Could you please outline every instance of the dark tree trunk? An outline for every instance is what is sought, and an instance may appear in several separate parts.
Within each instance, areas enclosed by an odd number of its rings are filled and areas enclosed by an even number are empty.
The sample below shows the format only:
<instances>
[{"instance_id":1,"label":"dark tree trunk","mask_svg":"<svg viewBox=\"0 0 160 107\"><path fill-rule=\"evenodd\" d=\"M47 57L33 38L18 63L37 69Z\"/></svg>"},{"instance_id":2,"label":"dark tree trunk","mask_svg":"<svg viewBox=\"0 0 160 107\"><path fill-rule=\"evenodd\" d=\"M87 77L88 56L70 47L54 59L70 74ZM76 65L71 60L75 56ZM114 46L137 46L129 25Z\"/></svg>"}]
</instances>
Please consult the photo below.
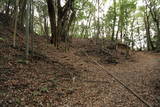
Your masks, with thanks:
<instances>
[{"instance_id":1,"label":"dark tree trunk","mask_svg":"<svg viewBox=\"0 0 160 107\"><path fill-rule=\"evenodd\" d=\"M160 30L159 21L157 19L156 23L157 31L157 41L156 46L157 44L157 49L160 50Z\"/></svg>"},{"instance_id":2,"label":"dark tree trunk","mask_svg":"<svg viewBox=\"0 0 160 107\"><path fill-rule=\"evenodd\" d=\"M120 35L120 39L122 43L123 35L123 34L122 27L120 33L121 33Z\"/></svg>"},{"instance_id":3,"label":"dark tree trunk","mask_svg":"<svg viewBox=\"0 0 160 107\"><path fill-rule=\"evenodd\" d=\"M111 40L114 41L115 30L116 18L116 1L114 0L114 20L112 30L112 35Z\"/></svg>"},{"instance_id":4,"label":"dark tree trunk","mask_svg":"<svg viewBox=\"0 0 160 107\"><path fill-rule=\"evenodd\" d=\"M55 3L51 0L47 0L48 9L49 19L50 17L51 31L51 35L52 33L51 38L51 40L50 41L52 45L54 42L55 47L57 45L56 40L56 24L55 19L56 19L54 6L53 3ZM53 39L54 39L54 40L53 41Z\"/></svg>"},{"instance_id":5,"label":"dark tree trunk","mask_svg":"<svg viewBox=\"0 0 160 107\"><path fill-rule=\"evenodd\" d=\"M19 17L20 21L20 24L21 28L19 29L23 30L25 29L23 29L25 21L24 20L25 15L26 11L25 7L26 9L27 0L20 0L20 7L19 5L20 9L20 13L19 11L20 17L19 15L20 19Z\"/></svg>"},{"instance_id":6,"label":"dark tree trunk","mask_svg":"<svg viewBox=\"0 0 160 107\"><path fill-rule=\"evenodd\" d=\"M6 15L9 15L10 10L9 6L10 8L11 0L8 0L6 8Z\"/></svg>"},{"instance_id":7,"label":"dark tree trunk","mask_svg":"<svg viewBox=\"0 0 160 107\"><path fill-rule=\"evenodd\" d=\"M156 10L156 4L155 3L157 2L151 1L149 0L147 4L147 0L146 1L145 0L146 4L148 7L150 11L152 18L155 23L157 30L157 36L156 47L159 52L160 48L160 28L159 23L160 25L159 18L159 14L158 10L159 12L158 7Z\"/></svg>"},{"instance_id":8,"label":"dark tree trunk","mask_svg":"<svg viewBox=\"0 0 160 107\"><path fill-rule=\"evenodd\" d=\"M152 41L151 41L150 28L149 16L146 15L145 17L147 18L144 18L145 26L147 39L147 47L148 51L153 50L154 50L154 47Z\"/></svg>"},{"instance_id":9,"label":"dark tree trunk","mask_svg":"<svg viewBox=\"0 0 160 107\"><path fill-rule=\"evenodd\" d=\"M61 8L60 1L60 0L55 1L51 0L47 0L48 10L51 26L51 32L52 34L51 39L51 43L55 43L53 44L58 47L59 42L61 41L65 42L67 35L68 37L69 29L73 20L75 16L75 12L73 6L74 0L68 0L64 6L62 7ZM56 3L56 5L53 4ZM55 10L56 9L58 10Z\"/></svg>"}]
</instances>

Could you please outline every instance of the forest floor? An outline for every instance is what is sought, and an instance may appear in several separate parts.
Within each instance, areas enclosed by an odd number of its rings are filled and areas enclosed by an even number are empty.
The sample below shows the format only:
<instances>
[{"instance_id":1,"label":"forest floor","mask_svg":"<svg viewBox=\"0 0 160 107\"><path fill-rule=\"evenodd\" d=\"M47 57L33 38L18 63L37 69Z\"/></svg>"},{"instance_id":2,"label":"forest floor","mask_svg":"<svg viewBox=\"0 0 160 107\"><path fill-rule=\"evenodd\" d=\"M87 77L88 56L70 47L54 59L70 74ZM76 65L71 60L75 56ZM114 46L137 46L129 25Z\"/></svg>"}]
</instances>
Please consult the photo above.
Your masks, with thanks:
<instances>
[{"instance_id":1,"label":"forest floor","mask_svg":"<svg viewBox=\"0 0 160 107\"><path fill-rule=\"evenodd\" d=\"M11 106L9 107L18 106L25 106L60 107L146 107L143 103L127 90L122 86L113 78L107 74L107 70L108 71L117 77L140 96L148 102L155 107L159 107L160 105L160 54L148 52L132 52L132 55L128 58L126 60L124 56L120 56L112 63L106 63L105 60L106 54L102 53L97 49L95 44L90 42L86 39L74 39L69 52L64 52L62 48L58 50L52 45L50 45L44 37L36 37L34 47L35 51L34 55L30 58L28 62L24 62L24 47L14 48L11 46L12 42L12 33L4 30L0 30L0 37L4 39L0 41L0 48L1 46L0 55L0 104L2 107ZM101 69L88 57L83 53L86 52L91 57L103 66L104 66L106 70Z\"/></svg>"}]
</instances>

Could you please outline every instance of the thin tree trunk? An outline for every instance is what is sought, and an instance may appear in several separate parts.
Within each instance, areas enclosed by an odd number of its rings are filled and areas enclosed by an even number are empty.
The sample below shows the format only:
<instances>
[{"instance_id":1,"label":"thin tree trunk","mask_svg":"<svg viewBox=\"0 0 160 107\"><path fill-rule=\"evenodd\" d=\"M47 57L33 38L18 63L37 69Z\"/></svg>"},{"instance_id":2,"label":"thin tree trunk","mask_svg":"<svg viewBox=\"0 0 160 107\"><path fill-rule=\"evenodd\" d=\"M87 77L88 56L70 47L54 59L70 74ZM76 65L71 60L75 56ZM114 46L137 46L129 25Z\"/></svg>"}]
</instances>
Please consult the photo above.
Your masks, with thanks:
<instances>
[{"instance_id":1,"label":"thin tree trunk","mask_svg":"<svg viewBox=\"0 0 160 107\"><path fill-rule=\"evenodd\" d=\"M46 37L48 38L48 26L47 19L48 18L44 17L44 28Z\"/></svg>"},{"instance_id":2,"label":"thin tree trunk","mask_svg":"<svg viewBox=\"0 0 160 107\"><path fill-rule=\"evenodd\" d=\"M15 6L16 11L15 9L16 12L15 15L16 13L15 18L14 30L13 39L13 47L16 47L16 39L17 27L18 15L18 8L19 0L16 0L16 8Z\"/></svg>"},{"instance_id":3,"label":"thin tree trunk","mask_svg":"<svg viewBox=\"0 0 160 107\"><path fill-rule=\"evenodd\" d=\"M34 13L33 0L31 0L30 7L30 16L31 14L30 19L30 30L31 36L30 34L31 38L31 51L33 53L31 53L33 57L34 53L34 37L33 39L34 33L34 29L33 25L34 21L33 23L34 19Z\"/></svg>"},{"instance_id":4,"label":"thin tree trunk","mask_svg":"<svg viewBox=\"0 0 160 107\"><path fill-rule=\"evenodd\" d=\"M30 0L30 33L33 33L34 31L34 30L33 27L34 29L33 25L34 17L34 13L33 0Z\"/></svg>"},{"instance_id":5,"label":"thin tree trunk","mask_svg":"<svg viewBox=\"0 0 160 107\"><path fill-rule=\"evenodd\" d=\"M99 3L100 5L99 0L97 0L98 4L98 19L97 32L97 40L99 38L100 34L100 16L99 15L100 7Z\"/></svg>"},{"instance_id":6,"label":"thin tree trunk","mask_svg":"<svg viewBox=\"0 0 160 107\"><path fill-rule=\"evenodd\" d=\"M119 18L118 25L118 29L116 35L116 40L118 40L118 38L120 27L120 16Z\"/></svg>"},{"instance_id":7,"label":"thin tree trunk","mask_svg":"<svg viewBox=\"0 0 160 107\"><path fill-rule=\"evenodd\" d=\"M134 17L131 24L131 41L132 39L131 46L133 51L134 47L134 42L133 33L133 29L134 31L133 26L135 21L135 17Z\"/></svg>"},{"instance_id":8,"label":"thin tree trunk","mask_svg":"<svg viewBox=\"0 0 160 107\"><path fill-rule=\"evenodd\" d=\"M156 46L157 44L157 48L160 52L160 30L159 21L157 19L156 23L157 31L157 41Z\"/></svg>"},{"instance_id":9,"label":"thin tree trunk","mask_svg":"<svg viewBox=\"0 0 160 107\"><path fill-rule=\"evenodd\" d=\"M121 26L120 35L120 39L122 43L123 36L123 33L122 28Z\"/></svg>"},{"instance_id":10,"label":"thin tree trunk","mask_svg":"<svg viewBox=\"0 0 160 107\"><path fill-rule=\"evenodd\" d=\"M29 55L29 34L30 36L29 29L30 15L30 2L31 1L27 0L27 5L26 18L26 39L25 37L26 43L26 59L28 59Z\"/></svg>"},{"instance_id":11,"label":"thin tree trunk","mask_svg":"<svg viewBox=\"0 0 160 107\"><path fill-rule=\"evenodd\" d=\"M11 0L8 0L6 8L6 15L9 15L10 10L9 6L10 8ZM17 2L17 1L16 0L16 2Z\"/></svg>"},{"instance_id":12,"label":"thin tree trunk","mask_svg":"<svg viewBox=\"0 0 160 107\"><path fill-rule=\"evenodd\" d=\"M114 20L112 30L112 35L111 40L114 41L115 30L116 18L116 1L114 0Z\"/></svg>"},{"instance_id":13,"label":"thin tree trunk","mask_svg":"<svg viewBox=\"0 0 160 107\"><path fill-rule=\"evenodd\" d=\"M89 23L85 24L89 26L86 27L85 34L85 36L86 34L88 38L89 27L90 29L91 17L92 19L91 15L91 11L88 16L88 20L86 21Z\"/></svg>"},{"instance_id":14,"label":"thin tree trunk","mask_svg":"<svg viewBox=\"0 0 160 107\"><path fill-rule=\"evenodd\" d=\"M139 37L140 49L138 50L142 51L142 44L140 36L140 30L139 25L137 28L138 37ZM138 21L137 24L138 25Z\"/></svg>"},{"instance_id":15,"label":"thin tree trunk","mask_svg":"<svg viewBox=\"0 0 160 107\"><path fill-rule=\"evenodd\" d=\"M25 30L23 29L25 21L24 19L26 10L25 7L26 9L27 0L21 0L20 4L19 2L20 6L20 13L19 11L20 15L19 14L20 17L19 18L20 22L21 30Z\"/></svg>"},{"instance_id":16,"label":"thin tree trunk","mask_svg":"<svg viewBox=\"0 0 160 107\"><path fill-rule=\"evenodd\" d=\"M153 50L154 50L154 48L153 44L151 40L150 29L149 15L149 13L147 11L147 7L146 5L146 9L144 13L144 22L146 31L147 41L147 49L148 51Z\"/></svg>"}]
</instances>

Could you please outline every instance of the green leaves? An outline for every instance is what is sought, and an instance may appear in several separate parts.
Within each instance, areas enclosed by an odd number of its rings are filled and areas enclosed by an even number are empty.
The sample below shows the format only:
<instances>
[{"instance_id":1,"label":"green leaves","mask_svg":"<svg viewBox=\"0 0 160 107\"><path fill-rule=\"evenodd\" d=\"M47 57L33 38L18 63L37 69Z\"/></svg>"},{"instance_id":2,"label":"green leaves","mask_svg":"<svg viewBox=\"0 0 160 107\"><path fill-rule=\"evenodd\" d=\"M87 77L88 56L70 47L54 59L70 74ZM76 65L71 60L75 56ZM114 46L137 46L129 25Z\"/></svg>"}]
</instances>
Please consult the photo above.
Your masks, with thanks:
<instances>
[{"instance_id":1,"label":"green leaves","mask_svg":"<svg viewBox=\"0 0 160 107\"><path fill-rule=\"evenodd\" d=\"M1 37L0 36L0 41L4 41L5 40Z\"/></svg>"},{"instance_id":2,"label":"green leaves","mask_svg":"<svg viewBox=\"0 0 160 107\"><path fill-rule=\"evenodd\" d=\"M34 96L38 96L42 94L38 91L33 91L32 94Z\"/></svg>"},{"instance_id":3,"label":"green leaves","mask_svg":"<svg viewBox=\"0 0 160 107\"><path fill-rule=\"evenodd\" d=\"M41 87L40 90L40 92L45 93L49 92L48 91L48 88L46 87Z\"/></svg>"},{"instance_id":4,"label":"green leaves","mask_svg":"<svg viewBox=\"0 0 160 107\"><path fill-rule=\"evenodd\" d=\"M48 92L48 87L44 86L42 87L41 87L37 90L33 91L32 94L34 96L38 96L42 94L43 93L48 93L49 91Z\"/></svg>"}]
</instances>

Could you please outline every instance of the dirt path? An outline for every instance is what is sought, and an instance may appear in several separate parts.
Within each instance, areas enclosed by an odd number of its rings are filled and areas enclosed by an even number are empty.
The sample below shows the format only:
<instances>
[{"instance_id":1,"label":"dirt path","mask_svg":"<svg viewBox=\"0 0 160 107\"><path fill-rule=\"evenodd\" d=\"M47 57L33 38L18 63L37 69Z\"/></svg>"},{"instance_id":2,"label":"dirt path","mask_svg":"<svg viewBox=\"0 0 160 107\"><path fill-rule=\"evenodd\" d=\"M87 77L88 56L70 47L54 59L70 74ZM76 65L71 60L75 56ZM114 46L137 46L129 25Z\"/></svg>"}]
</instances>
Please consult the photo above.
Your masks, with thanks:
<instances>
[{"instance_id":1,"label":"dirt path","mask_svg":"<svg viewBox=\"0 0 160 107\"><path fill-rule=\"evenodd\" d=\"M160 93L159 87L160 89L160 78L159 80L160 72L160 56L154 54L139 52L134 56L134 60L130 61L129 60L120 64L115 65L117 66L111 65L110 66L104 65L106 69L116 76L129 87L137 93L143 98L149 102L149 103L155 107L159 107L160 105L160 98L159 100Z\"/></svg>"},{"instance_id":2,"label":"dirt path","mask_svg":"<svg viewBox=\"0 0 160 107\"><path fill-rule=\"evenodd\" d=\"M127 61L121 64L119 64L115 66L105 67L109 70L113 72L112 73L118 77L122 81L126 84L141 96L149 102L156 107L159 107L160 105L160 100L159 98L160 94L160 90L157 88L160 88L160 56L154 54L139 52L141 53L137 53L135 57L135 61L129 62Z\"/></svg>"},{"instance_id":3,"label":"dirt path","mask_svg":"<svg viewBox=\"0 0 160 107\"><path fill-rule=\"evenodd\" d=\"M74 83L70 86L67 87L74 91L74 93L69 96L66 97L62 100L65 102L61 103L61 107L65 106L78 107L144 107L146 106L116 81L106 73L107 72L96 67L98 66L85 56L80 56L76 54L82 49L80 48L77 50L74 49L67 53L59 53L58 55L51 51L50 51L52 47L51 46L47 52L46 50L46 55L52 59L53 55L59 60L64 63L68 63L74 66L74 68L78 69L82 72L82 76L83 77L79 78L73 75L73 78L76 78ZM109 71L116 76L128 86L132 89L148 102L155 107L159 107L160 105L160 97L159 99L160 93L160 89L159 91L160 85L160 66L159 68L160 62L160 56L158 55L151 54L147 53L141 53L141 52L136 54L134 60L129 61L129 60L124 62L120 64L115 65L103 64L104 67Z\"/></svg>"}]
</instances>

